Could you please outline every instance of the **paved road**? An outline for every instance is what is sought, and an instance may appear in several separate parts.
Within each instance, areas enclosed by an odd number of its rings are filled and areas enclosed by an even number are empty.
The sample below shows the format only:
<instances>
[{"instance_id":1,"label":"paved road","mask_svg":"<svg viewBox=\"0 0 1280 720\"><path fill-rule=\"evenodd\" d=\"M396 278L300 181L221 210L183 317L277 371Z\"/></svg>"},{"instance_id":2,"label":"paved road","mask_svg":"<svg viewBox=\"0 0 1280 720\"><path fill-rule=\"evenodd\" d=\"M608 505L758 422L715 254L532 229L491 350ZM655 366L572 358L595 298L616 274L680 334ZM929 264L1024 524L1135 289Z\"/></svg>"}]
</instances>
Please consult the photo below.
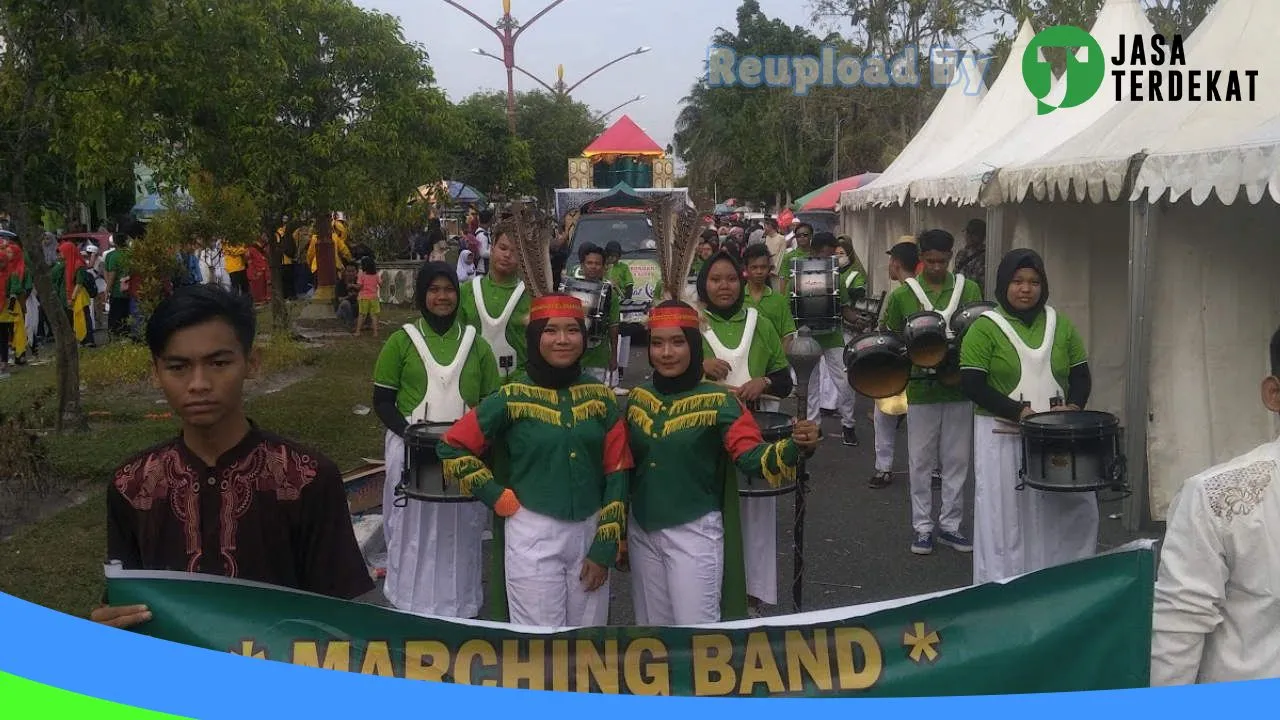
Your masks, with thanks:
<instances>
[{"instance_id":1,"label":"paved road","mask_svg":"<svg viewBox=\"0 0 1280 720\"><path fill-rule=\"evenodd\" d=\"M868 415L873 401L861 397L857 408L859 447L846 447L841 443L838 418L824 418L823 428L826 439L810 463L811 491L808 496L805 535L805 567L802 610L808 611L885 600L969 585L972 579L972 555L938 545L931 556L917 556L908 550L913 537L910 520L905 421L897 432L894 482L887 488L872 491L866 483L874 471L873 429ZM767 616L794 612L792 601L794 495L784 495L778 501L779 606L764 608ZM1100 548L1107 550L1135 538L1123 529L1119 500L1102 502ZM633 620L629 574L614 572L611 584L611 624L630 624ZM627 385L639 382L649 371L643 351L635 347ZM964 532L971 532L973 487L972 476L966 486ZM783 404L783 412L795 413L793 399ZM934 490L935 517L941 500ZM486 560L491 544L486 542Z\"/></svg>"}]
</instances>

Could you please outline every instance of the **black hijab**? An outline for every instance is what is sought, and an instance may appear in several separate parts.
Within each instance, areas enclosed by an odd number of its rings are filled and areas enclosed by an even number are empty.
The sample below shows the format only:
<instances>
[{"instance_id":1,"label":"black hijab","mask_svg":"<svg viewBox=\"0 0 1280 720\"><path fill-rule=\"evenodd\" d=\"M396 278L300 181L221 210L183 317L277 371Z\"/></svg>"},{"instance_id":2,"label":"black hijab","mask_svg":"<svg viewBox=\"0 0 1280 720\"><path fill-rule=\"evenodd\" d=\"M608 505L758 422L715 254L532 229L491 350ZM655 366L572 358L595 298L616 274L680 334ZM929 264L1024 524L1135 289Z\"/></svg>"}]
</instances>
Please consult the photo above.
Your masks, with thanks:
<instances>
[{"instance_id":1,"label":"black hijab","mask_svg":"<svg viewBox=\"0 0 1280 720\"><path fill-rule=\"evenodd\" d=\"M446 264L441 262L425 262L417 273L415 288L415 303L423 318L436 334L443 336L455 324L460 305L460 288L455 269ZM445 317L436 316L429 311L426 305L426 294L432 282L440 277L446 278L459 296L453 312Z\"/></svg>"},{"instance_id":2,"label":"black hijab","mask_svg":"<svg viewBox=\"0 0 1280 720\"><path fill-rule=\"evenodd\" d=\"M741 309L745 299L745 282L742 278L742 268L738 261L730 254L722 250L715 253L707 260L698 274L696 284L698 298L706 307L707 311L725 320L732 318ZM709 273L714 264L723 260L729 262L738 278L740 283L739 294L733 305L726 309L713 308L707 289Z\"/></svg>"},{"instance_id":3,"label":"black hijab","mask_svg":"<svg viewBox=\"0 0 1280 720\"><path fill-rule=\"evenodd\" d=\"M1045 308L1049 295L1049 285L1042 258L1033 249L1019 248L1011 251L1004 256L998 268L996 285L997 289L996 300L1006 313L1018 319L1027 326L1032 325L1039 314ZM1041 278L1041 292L1039 300L1035 306L1024 311L1017 311L1010 304L1008 298L1008 290L1017 271L1026 268L1034 269Z\"/></svg>"},{"instance_id":4,"label":"black hijab","mask_svg":"<svg viewBox=\"0 0 1280 720\"><path fill-rule=\"evenodd\" d=\"M586 331L585 323L581 320L577 321L581 330L584 344L583 352L573 364L565 368L557 368L549 364L541 354L540 343L543 332L549 323L549 319L539 319L529 323L526 328L526 343L527 347L526 372L536 385L551 389L564 389L570 386L582 375L581 358L585 353Z\"/></svg>"},{"instance_id":5,"label":"black hijab","mask_svg":"<svg viewBox=\"0 0 1280 720\"><path fill-rule=\"evenodd\" d=\"M662 375L654 368L652 379L655 388L661 395L674 395L692 390L701 382L703 375L703 339L700 330L681 328L690 349L690 364L679 377L669 378ZM656 306L656 308L671 307L689 308L696 316L697 311L686 303L676 300L668 300ZM651 354L649 360L651 367L654 367Z\"/></svg>"}]
</instances>

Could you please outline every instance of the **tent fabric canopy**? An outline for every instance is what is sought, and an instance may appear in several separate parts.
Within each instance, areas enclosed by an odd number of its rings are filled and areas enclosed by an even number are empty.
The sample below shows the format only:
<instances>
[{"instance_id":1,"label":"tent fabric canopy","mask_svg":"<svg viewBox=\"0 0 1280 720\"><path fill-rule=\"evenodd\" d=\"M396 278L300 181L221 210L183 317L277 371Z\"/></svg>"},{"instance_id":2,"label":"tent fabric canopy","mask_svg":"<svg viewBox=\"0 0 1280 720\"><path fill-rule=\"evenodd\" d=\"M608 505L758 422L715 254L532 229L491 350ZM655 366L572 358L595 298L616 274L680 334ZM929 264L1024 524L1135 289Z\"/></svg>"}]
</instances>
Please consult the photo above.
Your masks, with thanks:
<instances>
[{"instance_id":1,"label":"tent fabric canopy","mask_svg":"<svg viewBox=\"0 0 1280 720\"><path fill-rule=\"evenodd\" d=\"M606 209L638 209L646 207L646 200L642 197L630 186L624 182L620 182L612 188L606 196L587 202L581 206L581 212L585 214L602 211Z\"/></svg>"},{"instance_id":2,"label":"tent fabric canopy","mask_svg":"<svg viewBox=\"0 0 1280 720\"><path fill-rule=\"evenodd\" d=\"M1277 96L1261 87L1255 102L1210 102L1189 100L1154 102L1120 102L1084 131L1031 164L1002 170L1000 186L1006 200L1021 200L1029 190L1039 199L1054 194L1076 201L1119 200L1123 197L1132 162L1145 156L1144 167L1155 157L1166 157L1151 164L1144 181L1163 188L1183 188L1177 195L1197 187L1201 193L1220 188L1233 196L1243 179L1226 168L1214 168L1205 163L1188 165L1193 154L1211 150L1233 137L1242 138L1277 114ZM1256 69L1262 79L1280 72L1280 4L1270 0L1220 0L1184 43L1187 65L1177 70L1217 71Z\"/></svg>"},{"instance_id":3,"label":"tent fabric canopy","mask_svg":"<svg viewBox=\"0 0 1280 720\"><path fill-rule=\"evenodd\" d=\"M937 143L930 153L903 178L895 197L881 199L878 205L903 204L907 196L912 194L915 184L950 170L969 157L974 148L982 149L1004 139L1020 124L1036 113L1036 99L1028 91L1021 71L1022 57L1036 34L1029 21L1024 21L1012 47L1009 57L997 78L971 118L945 143Z\"/></svg>"},{"instance_id":4,"label":"tent fabric canopy","mask_svg":"<svg viewBox=\"0 0 1280 720\"><path fill-rule=\"evenodd\" d=\"M1045 114L1029 114L1012 132L983 148L949 170L911 183L910 194L912 199L936 204L952 202L974 204L978 202L991 173L1004 167L1032 161L1062 144L1087 128L1117 103L1109 85L1105 83L1103 87L1089 102L1077 107L1056 110ZM1120 36L1150 36L1154 30L1138 0L1108 0L1099 12L1090 33L1099 43L1105 55L1118 45ZM1046 100L1048 105L1055 107L1066 93L1066 76L1055 78ZM1085 60L1089 49L1079 48L1077 58Z\"/></svg>"},{"instance_id":5,"label":"tent fabric canopy","mask_svg":"<svg viewBox=\"0 0 1280 720\"><path fill-rule=\"evenodd\" d=\"M987 93L984 80L976 93L967 93L963 82L957 82L948 87L924 125L895 159L874 181L858 188L840 193L838 206L843 209L860 210L870 205L891 200L900 202L907 189L906 181L911 178L913 169L939 147L951 141L975 113ZM978 72L976 58L967 52L960 60L960 72L966 77L976 77Z\"/></svg>"},{"instance_id":6,"label":"tent fabric canopy","mask_svg":"<svg viewBox=\"0 0 1280 720\"><path fill-rule=\"evenodd\" d=\"M1228 146L1188 153L1163 153L1147 157L1136 180L1131 199L1138 200L1145 191L1153 201L1168 193L1170 203L1188 194L1193 205L1200 206L1214 193L1224 205L1233 205L1242 187L1250 204L1258 204L1267 194L1275 202L1280 203L1280 114L1247 135L1239 142Z\"/></svg>"},{"instance_id":7,"label":"tent fabric canopy","mask_svg":"<svg viewBox=\"0 0 1280 720\"><path fill-rule=\"evenodd\" d=\"M791 207L795 212L830 211L835 210L841 193L861 187L873 181L881 175L874 173L863 173L858 175L846 177L823 186L799 198L792 203Z\"/></svg>"},{"instance_id":8,"label":"tent fabric canopy","mask_svg":"<svg viewBox=\"0 0 1280 720\"><path fill-rule=\"evenodd\" d=\"M627 115L623 116L583 150L582 156L590 158L605 156L622 155L660 157L665 156L665 151L660 147Z\"/></svg>"}]
</instances>

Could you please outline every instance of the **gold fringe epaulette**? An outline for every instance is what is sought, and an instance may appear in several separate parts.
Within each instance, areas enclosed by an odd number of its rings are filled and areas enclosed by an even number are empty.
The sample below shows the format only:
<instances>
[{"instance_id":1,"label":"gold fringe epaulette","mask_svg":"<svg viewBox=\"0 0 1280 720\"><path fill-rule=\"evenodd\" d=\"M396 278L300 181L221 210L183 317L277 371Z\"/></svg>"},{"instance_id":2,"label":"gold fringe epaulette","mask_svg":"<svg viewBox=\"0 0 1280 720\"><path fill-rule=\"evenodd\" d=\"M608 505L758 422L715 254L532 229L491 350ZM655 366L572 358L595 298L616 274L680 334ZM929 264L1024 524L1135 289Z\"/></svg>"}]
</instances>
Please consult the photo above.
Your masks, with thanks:
<instances>
[{"instance_id":1,"label":"gold fringe epaulette","mask_svg":"<svg viewBox=\"0 0 1280 720\"><path fill-rule=\"evenodd\" d=\"M559 395L555 390L525 383L512 382L500 388L506 398L519 397L534 400L550 405L557 405L559 401Z\"/></svg>"},{"instance_id":2,"label":"gold fringe epaulette","mask_svg":"<svg viewBox=\"0 0 1280 720\"><path fill-rule=\"evenodd\" d=\"M646 436L653 437L653 426L654 422L653 418L648 415L643 408L638 405L633 404L629 404L627 408L627 416L629 421L634 425Z\"/></svg>"},{"instance_id":3,"label":"gold fringe epaulette","mask_svg":"<svg viewBox=\"0 0 1280 720\"><path fill-rule=\"evenodd\" d=\"M643 388L638 387L632 389L628 397L628 407L638 406L642 407L647 411L649 415L656 415L661 411L662 403L657 397L647 390Z\"/></svg>"},{"instance_id":4,"label":"gold fringe epaulette","mask_svg":"<svg viewBox=\"0 0 1280 720\"><path fill-rule=\"evenodd\" d=\"M562 426L561 412L557 409L549 408L534 403L518 402L507 402L507 409L508 416L511 420L530 419L539 421L552 426Z\"/></svg>"},{"instance_id":5,"label":"gold fringe epaulette","mask_svg":"<svg viewBox=\"0 0 1280 720\"><path fill-rule=\"evenodd\" d=\"M593 399L603 401L613 396L613 394L609 389L602 385L596 384L584 384L572 386L570 390L573 403L579 403Z\"/></svg>"},{"instance_id":6,"label":"gold fringe epaulette","mask_svg":"<svg viewBox=\"0 0 1280 720\"><path fill-rule=\"evenodd\" d=\"M473 490L492 480L492 473L478 458L472 457L443 460L442 468L445 481L457 485L463 495L473 495Z\"/></svg>"},{"instance_id":7,"label":"gold fringe epaulette","mask_svg":"<svg viewBox=\"0 0 1280 720\"><path fill-rule=\"evenodd\" d=\"M699 411L710 410L718 410L723 406L725 393L703 393L694 395L672 402L671 407L671 414L676 416Z\"/></svg>"},{"instance_id":8,"label":"gold fringe epaulette","mask_svg":"<svg viewBox=\"0 0 1280 720\"><path fill-rule=\"evenodd\" d=\"M785 449L791 441L785 438L770 445L761 456L760 465L763 478L768 482L771 487L779 487L784 481L790 483L796 480L796 466L785 463L783 458ZM778 468L777 472L771 469L771 465Z\"/></svg>"},{"instance_id":9,"label":"gold fringe epaulette","mask_svg":"<svg viewBox=\"0 0 1280 720\"><path fill-rule=\"evenodd\" d=\"M599 526L595 535L596 539L617 542L621 540L622 536L622 526L620 522L609 522Z\"/></svg>"},{"instance_id":10,"label":"gold fringe epaulette","mask_svg":"<svg viewBox=\"0 0 1280 720\"><path fill-rule=\"evenodd\" d=\"M593 399L573 407L573 416L575 423L582 423L595 418L604 419L607 415L608 411L607 407L603 401L598 399Z\"/></svg>"},{"instance_id":11,"label":"gold fringe epaulette","mask_svg":"<svg viewBox=\"0 0 1280 720\"><path fill-rule=\"evenodd\" d=\"M625 517L625 504L621 501L616 501L606 504L600 511L599 517L602 522L622 522Z\"/></svg>"},{"instance_id":12,"label":"gold fringe epaulette","mask_svg":"<svg viewBox=\"0 0 1280 720\"><path fill-rule=\"evenodd\" d=\"M682 416L670 418L664 423L663 436L668 436L678 432L690 429L706 427L714 427L717 423L719 415L718 411L710 410L691 413Z\"/></svg>"}]
</instances>

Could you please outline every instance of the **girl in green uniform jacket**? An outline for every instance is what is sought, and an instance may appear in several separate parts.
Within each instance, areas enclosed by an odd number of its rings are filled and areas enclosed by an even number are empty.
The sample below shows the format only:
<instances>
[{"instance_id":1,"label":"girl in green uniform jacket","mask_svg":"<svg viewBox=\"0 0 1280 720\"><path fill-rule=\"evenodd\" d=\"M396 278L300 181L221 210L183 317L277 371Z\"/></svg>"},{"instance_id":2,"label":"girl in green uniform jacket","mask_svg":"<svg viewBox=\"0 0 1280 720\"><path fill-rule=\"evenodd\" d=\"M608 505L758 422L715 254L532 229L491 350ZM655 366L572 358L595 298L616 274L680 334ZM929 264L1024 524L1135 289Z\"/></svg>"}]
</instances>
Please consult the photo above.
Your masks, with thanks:
<instances>
[{"instance_id":1,"label":"girl in green uniform jacket","mask_svg":"<svg viewBox=\"0 0 1280 720\"><path fill-rule=\"evenodd\" d=\"M735 468L776 485L794 481L799 451L811 452L818 442L818 426L805 420L795 423L791 438L765 443L753 416L729 389L702 380L702 340L697 311L682 302L671 300L658 305L649 316L649 358L655 372L651 381L632 390L628 400L627 419L629 442L636 463L631 482L631 516L628 526L628 550L637 625L690 625L746 617L746 589Z\"/></svg>"},{"instance_id":2,"label":"girl in green uniform jacket","mask_svg":"<svg viewBox=\"0 0 1280 720\"><path fill-rule=\"evenodd\" d=\"M568 295L545 295L533 301L526 333L527 371L517 375L460 419L447 433L437 449L447 481L456 482L495 511L501 522L495 522L496 557L502 563L488 584L506 592L490 600L495 617L522 625L545 627L596 626L608 624L609 567L616 565L624 527L628 475L633 466L624 423L614 392L585 373L580 363L585 345L585 322L581 301ZM506 458L496 476L484 456L493 449Z\"/></svg>"}]
</instances>

